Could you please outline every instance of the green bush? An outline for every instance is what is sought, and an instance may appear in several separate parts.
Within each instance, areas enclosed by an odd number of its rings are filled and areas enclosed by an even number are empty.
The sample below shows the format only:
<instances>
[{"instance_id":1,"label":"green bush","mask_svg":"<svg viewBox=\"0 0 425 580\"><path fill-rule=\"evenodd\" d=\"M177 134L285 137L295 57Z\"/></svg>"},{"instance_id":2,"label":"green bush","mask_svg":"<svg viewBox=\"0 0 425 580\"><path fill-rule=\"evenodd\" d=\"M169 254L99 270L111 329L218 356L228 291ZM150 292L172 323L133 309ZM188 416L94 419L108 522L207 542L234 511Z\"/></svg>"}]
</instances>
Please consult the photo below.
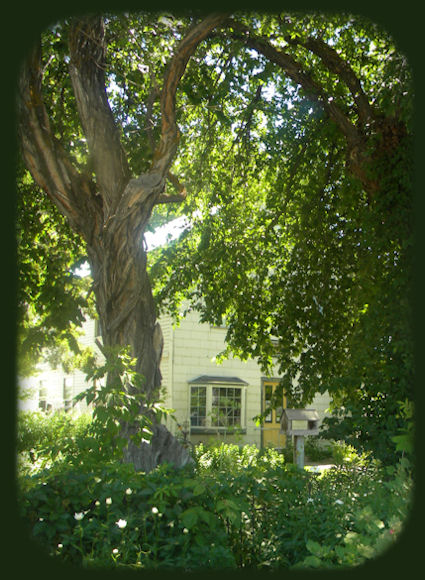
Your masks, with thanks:
<instances>
[{"instance_id":1,"label":"green bush","mask_svg":"<svg viewBox=\"0 0 425 580\"><path fill-rule=\"evenodd\" d=\"M200 443L195 449L193 455L198 467L199 473L211 471L223 470L227 473L236 473L241 471L248 467L256 467L259 469L269 469L276 466L285 464L285 456L272 448L263 450L259 450L256 445L248 445L240 446L232 444L221 443L217 445L206 446Z\"/></svg>"},{"instance_id":2,"label":"green bush","mask_svg":"<svg viewBox=\"0 0 425 580\"><path fill-rule=\"evenodd\" d=\"M34 450L39 451L51 449L55 447L57 443L61 444L67 438L83 435L91 419L89 414L81 415L77 417L73 415L61 411L50 414L43 412L20 411L18 414L17 435L17 453L27 452Z\"/></svg>"},{"instance_id":3,"label":"green bush","mask_svg":"<svg viewBox=\"0 0 425 580\"><path fill-rule=\"evenodd\" d=\"M37 484L27 488L22 501L22 514L29 525L33 536L50 554L71 563L92 566L114 567L122 565L138 568L177 567L187 569L201 567L234 567L234 559L226 543L226 533L223 514L227 514L225 507L220 504L205 485L193 478L193 472L190 468L177 471L167 466L163 466L147 475L135 473L130 466L122 465L108 465L96 473L73 469L52 475L46 472L36 475Z\"/></svg>"},{"instance_id":4,"label":"green bush","mask_svg":"<svg viewBox=\"0 0 425 580\"><path fill-rule=\"evenodd\" d=\"M180 470L164 465L148 474L138 473L130 466L117 463L84 463L78 468L61 461L56 468L20 477L22 516L28 524L31 535L52 555L71 563L86 566L123 567L148 569L168 567L189 570L200 568L244 568L273 569L297 567L332 567L357 564L374 557L393 542L407 516L410 503L411 479L409 464L405 461L392 468L382 468L375 462L366 460L361 469L347 465L325 471L322 475L305 471L285 462L282 455L273 450L260 451L254 446L223 445L213 448L198 446L195 451L196 464Z\"/></svg>"},{"instance_id":5,"label":"green bush","mask_svg":"<svg viewBox=\"0 0 425 580\"><path fill-rule=\"evenodd\" d=\"M80 455L87 439L88 430L91 422L91 416L87 414L76 416L62 412L51 413L20 411L17 418L17 433L16 448L18 456L18 465L20 473L32 473L48 466L52 466L54 462L64 461L69 462L72 458Z\"/></svg>"},{"instance_id":6,"label":"green bush","mask_svg":"<svg viewBox=\"0 0 425 580\"><path fill-rule=\"evenodd\" d=\"M332 443L331 451L333 460L336 465L344 465L354 467L360 467L370 464L371 452L360 452L351 445L347 444L343 441L337 441Z\"/></svg>"},{"instance_id":7,"label":"green bush","mask_svg":"<svg viewBox=\"0 0 425 580\"><path fill-rule=\"evenodd\" d=\"M327 459L331 456L331 451L328 443L320 440L320 438L313 436L307 436L305 442L305 454L309 460L314 461L319 461Z\"/></svg>"},{"instance_id":8,"label":"green bush","mask_svg":"<svg viewBox=\"0 0 425 580\"><path fill-rule=\"evenodd\" d=\"M339 568L359 565L383 553L392 546L405 525L411 507L412 485L411 466L407 460L401 460L395 467L391 466L374 470L373 475L355 469L351 472L332 470L325 475L323 480L328 489L338 489L342 498L338 507L347 506L342 510L347 524L342 533L338 534L338 542L333 544L313 537L309 531L306 547L309 553L306 557L295 564L294 568Z\"/></svg>"},{"instance_id":9,"label":"green bush","mask_svg":"<svg viewBox=\"0 0 425 580\"><path fill-rule=\"evenodd\" d=\"M312 436L308 436L305 438L304 451L306 460L315 461L319 461L327 459L331 456L331 451L328 444L325 445L319 441L318 437ZM294 447L292 437L288 437L286 444L282 452L287 463L293 463Z\"/></svg>"}]
</instances>

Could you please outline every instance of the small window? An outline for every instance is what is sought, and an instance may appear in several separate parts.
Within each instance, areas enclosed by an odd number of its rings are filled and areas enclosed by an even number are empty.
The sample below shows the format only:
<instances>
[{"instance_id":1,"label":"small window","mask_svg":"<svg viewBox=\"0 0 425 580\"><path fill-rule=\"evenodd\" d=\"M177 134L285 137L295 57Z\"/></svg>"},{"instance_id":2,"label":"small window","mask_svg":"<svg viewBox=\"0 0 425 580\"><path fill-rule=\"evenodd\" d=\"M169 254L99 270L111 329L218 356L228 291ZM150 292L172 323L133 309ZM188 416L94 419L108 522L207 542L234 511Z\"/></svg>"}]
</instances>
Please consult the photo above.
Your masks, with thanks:
<instances>
[{"instance_id":1,"label":"small window","mask_svg":"<svg viewBox=\"0 0 425 580\"><path fill-rule=\"evenodd\" d=\"M271 384L265 384L264 387L265 393L264 391L265 401L265 407L270 408L273 391L273 385ZM272 423L272 412L271 409L267 415L266 415L265 419L265 423Z\"/></svg>"},{"instance_id":2,"label":"small window","mask_svg":"<svg viewBox=\"0 0 425 580\"><path fill-rule=\"evenodd\" d=\"M39 381L39 398L38 396L39 401L39 405L38 405L40 410L45 411L47 410L47 388L44 381L40 380L42 381Z\"/></svg>"},{"instance_id":3,"label":"small window","mask_svg":"<svg viewBox=\"0 0 425 580\"><path fill-rule=\"evenodd\" d=\"M102 334L100 322L98 318L96 318L94 322L94 332L95 338L97 337L101 337Z\"/></svg>"},{"instance_id":4,"label":"small window","mask_svg":"<svg viewBox=\"0 0 425 580\"><path fill-rule=\"evenodd\" d=\"M283 389L277 378L269 381L263 381L263 410L269 410L264 420L265 423L280 424L280 420L282 415L283 410L286 406L286 398L283 393Z\"/></svg>"},{"instance_id":5,"label":"small window","mask_svg":"<svg viewBox=\"0 0 425 580\"><path fill-rule=\"evenodd\" d=\"M72 409L72 394L73 396L72 378L70 377L65 377L63 380L63 395L64 409L66 413Z\"/></svg>"},{"instance_id":6,"label":"small window","mask_svg":"<svg viewBox=\"0 0 425 580\"><path fill-rule=\"evenodd\" d=\"M241 425L241 389L232 387L212 387L212 403L211 410L212 414L211 421L212 426L225 427L235 427Z\"/></svg>"}]
</instances>

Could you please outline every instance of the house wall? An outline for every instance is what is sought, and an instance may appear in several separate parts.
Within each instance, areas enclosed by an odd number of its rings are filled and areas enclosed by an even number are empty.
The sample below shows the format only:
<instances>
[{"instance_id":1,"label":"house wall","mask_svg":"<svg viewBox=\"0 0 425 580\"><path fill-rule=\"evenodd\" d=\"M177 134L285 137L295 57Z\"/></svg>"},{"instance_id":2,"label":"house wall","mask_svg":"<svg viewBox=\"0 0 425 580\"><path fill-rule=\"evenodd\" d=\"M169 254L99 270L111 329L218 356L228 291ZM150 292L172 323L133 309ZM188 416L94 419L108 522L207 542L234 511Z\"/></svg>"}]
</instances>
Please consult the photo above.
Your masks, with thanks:
<instances>
[{"instance_id":1,"label":"house wall","mask_svg":"<svg viewBox=\"0 0 425 580\"><path fill-rule=\"evenodd\" d=\"M178 326L172 327L169 317L160 320L164 335L168 339L169 345L164 351L164 362L169 370L163 373L163 384L169 394L168 404L175 410L175 415L178 423L185 426L190 424L190 381L201 375L210 375L224 377L237 377L248 383L246 387L246 402L245 409L246 433L235 436L226 435L226 440L254 444L261 447L261 428L256 426L253 417L261 413L261 384L263 375L255 360L242 361L233 357L219 364L215 362L215 358L225 347L226 328L213 327L199 322L199 315L195 312L191 312L181 319ZM329 395L317 395L311 405L323 419L330 402ZM197 433L191 433L190 438L193 443L207 442L218 435L205 435ZM177 425L173 422L169 422L168 426L172 432L176 433Z\"/></svg>"},{"instance_id":2,"label":"house wall","mask_svg":"<svg viewBox=\"0 0 425 580\"><path fill-rule=\"evenodd\" d=\"M177 422L184 428L190 424L190 381L201 375L209 375L223 377L237 377L246 382L245 415L246 433L235 436L223 434L219 437L229 442L250 443L261 447L261 428L256 426L253 417L261 413L261 388L263 375L255 360L242 361L233 357L218 364L214 359L225 347L226 329L199 323L199 315L195 312L191 312L181 319L179 325L173 325L171 317L163 316L160 320L164 341L161 369L164 402L166 407L174 409ZM27 399L19 401L19 408L25 410L37 410L39 406L39 390L41 382L45 385L47 392L46 401L52 410L64 409L63 391L64 379L69 382L72 398L88 388L83 371L75 370L67 376L61 368L54 370L44 366L36 376L21 381L21 391L33 394ZM99 356L101 354L95 345L95 320L86 320L80 342L83 347L92 346ZM322 420L329 405L329 397L325 395L317 395L310 407L316 409ZM190 438L193 443L206 442L218 437L218 433L208 435L191 433ZM178 433L178 425L169 416L165 422L172 433ZM88 411L84 401L76 404L73 410L78 414Z\"/></svg>"},{"instance_id":3,"label":"house wall","mask_svg":"<svg viewBox=\"0 0 425 580\"><path fill-rule=\"evenodd\" d=\"M69 373L65 373L61 366L54 370L46 364L39 365L39 372L33 376L24 378L18 378L19 389L22 396L18 401L18 407L20 410L35 411L39 410L40 398L40 391L41 387L45 387L46 391L46 402L49 410L55 411L64 409L64 379L70 387L70 395L72 398L89 387L84 373L80 370L76 369ZM82 326L82 332L79 342L83 348L92 347L99 355L99 351L95 345L95 321L91 319L87 319ZM83 400L75 404L73 409L76 414L80 414L87 411L87 406Z\"/></svg>"}]
</instances>

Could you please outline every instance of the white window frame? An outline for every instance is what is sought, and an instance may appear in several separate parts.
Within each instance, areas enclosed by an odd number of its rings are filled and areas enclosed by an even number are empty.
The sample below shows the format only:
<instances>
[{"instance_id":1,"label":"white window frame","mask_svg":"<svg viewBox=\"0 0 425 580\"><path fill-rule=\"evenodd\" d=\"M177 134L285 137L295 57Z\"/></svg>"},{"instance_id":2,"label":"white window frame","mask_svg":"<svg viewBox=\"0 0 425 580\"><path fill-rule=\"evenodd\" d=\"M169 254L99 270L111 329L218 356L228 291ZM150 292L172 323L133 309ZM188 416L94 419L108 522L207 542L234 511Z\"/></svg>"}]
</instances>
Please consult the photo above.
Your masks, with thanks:
<instances>
[{"instance_id":1,"label":"white window frame","mask_svg":"<svg viewBox=\"0 0 425 580\"><path fill-rule=\"evenodd\" d=\"M189 423L191 432L214 431L214 432L221 431L225 432L226 431L236 429L246 430L246 398L247 386L239 385L230 382L228 383L222 382L224 383L205 383L189 384ZM214 424L213 419L213 388L219 388L236 389L240 391L241 395L241 403L240 424L236 425L224 425L222 426ZM192 396L192 388L206 388L206 413L205 426L200 426L192 425L191 410L192 412L191 402Z\"/></svg>"}]
</instances>

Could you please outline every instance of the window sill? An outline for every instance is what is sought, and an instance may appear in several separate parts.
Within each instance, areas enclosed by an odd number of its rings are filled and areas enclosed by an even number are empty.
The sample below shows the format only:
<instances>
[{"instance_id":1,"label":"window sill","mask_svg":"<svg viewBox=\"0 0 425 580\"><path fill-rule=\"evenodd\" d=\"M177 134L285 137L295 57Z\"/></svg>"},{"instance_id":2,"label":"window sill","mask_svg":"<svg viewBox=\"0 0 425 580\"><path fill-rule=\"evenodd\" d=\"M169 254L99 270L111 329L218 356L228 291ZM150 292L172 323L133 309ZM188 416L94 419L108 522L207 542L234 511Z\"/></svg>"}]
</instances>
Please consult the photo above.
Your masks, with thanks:
<instances>
[{"instance_id":1,"label":"window sill","mask_svg":"<svg viewBox=\"0 0 425 580\"><path fill-rule=\"evenodd\" d=\"M237 434L246 435L246 428L230 428L218 427L214 428L206 427L197 427L195 426L190 428L190 434L203 434L207 435L230 434Z\"/></svg>"}]
</instances>

